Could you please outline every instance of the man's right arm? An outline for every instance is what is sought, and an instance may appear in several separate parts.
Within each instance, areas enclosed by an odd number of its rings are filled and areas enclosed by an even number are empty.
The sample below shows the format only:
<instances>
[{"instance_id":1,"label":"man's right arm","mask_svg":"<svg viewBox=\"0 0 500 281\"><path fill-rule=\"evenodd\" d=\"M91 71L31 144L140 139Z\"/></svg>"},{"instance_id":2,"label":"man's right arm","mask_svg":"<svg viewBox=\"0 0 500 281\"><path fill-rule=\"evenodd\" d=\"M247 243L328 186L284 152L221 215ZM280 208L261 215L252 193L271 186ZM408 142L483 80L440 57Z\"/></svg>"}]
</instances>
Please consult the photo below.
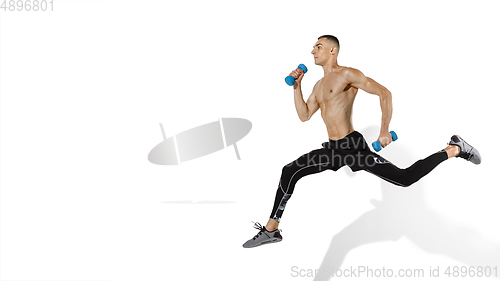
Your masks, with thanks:
<instances>
[{"instance_id":1,"label":"man's right arm","mask_svg":"<svg viewBox=\"0 0 500 281\"><path fill-rule=\"evenodd\" d=\"M293 85L294 93L294 99L296 110L300 120L304 122L310 119L313 114L319 109L319 105L315 97L316 88L319 82L317 82L313 89L312 93L309 97L306 104L303 98L301 87L301 81L304 74L302 70L296 69L289 74L296 78L295 84Z\"/></svg>"}]
</instances>

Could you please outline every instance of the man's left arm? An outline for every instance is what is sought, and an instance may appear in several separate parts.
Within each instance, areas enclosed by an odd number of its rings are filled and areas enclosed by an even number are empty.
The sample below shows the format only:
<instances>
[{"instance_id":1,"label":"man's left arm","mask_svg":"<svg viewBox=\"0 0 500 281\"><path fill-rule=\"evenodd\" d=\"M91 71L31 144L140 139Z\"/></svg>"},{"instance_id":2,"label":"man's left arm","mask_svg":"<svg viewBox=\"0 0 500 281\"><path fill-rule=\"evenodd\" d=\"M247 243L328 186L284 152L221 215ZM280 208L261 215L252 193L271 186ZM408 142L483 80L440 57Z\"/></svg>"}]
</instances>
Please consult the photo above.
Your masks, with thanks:
<instances>
[{"instance_id":1,"label":"man's left arm","mask_svg":"<svg viewBox=\"0 0 500 281\"><path fill-rule=\"evenodd\" d=\"M365 76L362 72L356 69L351 68L346 71L346 76L351 86L361 89L366 92L372 94L379 96L382 115L380 134L378 140L381 144L383 148L392 141L392 137L389 131L389 124L391 120L392 116L392 95L390 91L386 88L370 78Z\"/></svg>"}]
</instances>

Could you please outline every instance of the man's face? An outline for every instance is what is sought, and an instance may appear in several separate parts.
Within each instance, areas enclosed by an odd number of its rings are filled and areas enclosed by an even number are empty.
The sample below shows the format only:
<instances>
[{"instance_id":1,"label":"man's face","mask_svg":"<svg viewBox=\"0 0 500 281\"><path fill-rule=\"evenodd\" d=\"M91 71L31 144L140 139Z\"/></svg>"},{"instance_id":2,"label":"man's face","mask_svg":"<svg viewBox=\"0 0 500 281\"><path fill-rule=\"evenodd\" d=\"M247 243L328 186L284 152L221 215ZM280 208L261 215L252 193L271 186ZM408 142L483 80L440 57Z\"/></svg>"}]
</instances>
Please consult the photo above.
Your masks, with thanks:
<instances>
[{"instance_id":1,"label":"man's face","mask_svg":"<svg viewBox=\"0 0 500 281\"><path fill-rule=\"evenodd\" d=\"M313 47L313 49L310 53L314 56L315 64L318 65L322 65L326 63L329 59L331 55L330 51L332 47L329 41L325 38L320 38Z\"/></svg>"}]
</instances>

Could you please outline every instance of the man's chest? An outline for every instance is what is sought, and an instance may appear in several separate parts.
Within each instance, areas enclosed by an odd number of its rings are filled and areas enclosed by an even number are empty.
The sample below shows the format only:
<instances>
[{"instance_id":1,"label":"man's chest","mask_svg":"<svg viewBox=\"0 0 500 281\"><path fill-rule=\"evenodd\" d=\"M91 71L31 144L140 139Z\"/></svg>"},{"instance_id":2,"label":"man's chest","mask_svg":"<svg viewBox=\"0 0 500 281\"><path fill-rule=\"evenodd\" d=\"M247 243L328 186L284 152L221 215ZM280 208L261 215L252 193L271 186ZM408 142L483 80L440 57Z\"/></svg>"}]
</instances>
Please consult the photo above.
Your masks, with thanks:
<instances>
[{"instance_id":1,"label":"man's chest","mask_svg":"<svg viewBox=\"0 0 500 281\"><path fill-rule=\"evenodd\" d=\"M351 87L344 79L333 77L326 79L324 79L328 77L326 77L320 80L317 88L315 94L318 103L323 104L328 102L343 97Z\"/></svg>"}]
</instances>

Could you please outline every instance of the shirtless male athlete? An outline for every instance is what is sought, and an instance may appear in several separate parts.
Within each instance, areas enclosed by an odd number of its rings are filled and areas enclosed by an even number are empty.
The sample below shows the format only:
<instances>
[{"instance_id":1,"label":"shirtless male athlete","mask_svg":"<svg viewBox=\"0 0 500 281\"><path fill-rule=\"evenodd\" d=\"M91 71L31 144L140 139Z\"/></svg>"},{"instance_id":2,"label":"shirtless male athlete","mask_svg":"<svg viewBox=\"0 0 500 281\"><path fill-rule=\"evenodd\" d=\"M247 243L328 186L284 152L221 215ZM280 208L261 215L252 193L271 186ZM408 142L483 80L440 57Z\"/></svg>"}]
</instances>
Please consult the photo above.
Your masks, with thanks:
<instances>
[{"instance_id":1,"label":"shirtless male athlete","mask_svg":"<svg viewBox=\"0 0 500 281\"><path fill-rule=\"evenodd\" d=\"M338 65L337 60L339 49L339 41L335 36L329 35L319 37L311 52L314 57L315 64L324 67L324 77L317 82L308 100L304 102L301 87L301 83L304 73L298 68L289 74L297 79L293 87L295 106L299 117L302 122L309 120L317 110L321 108L321 115L327 128L329 141L322 144L323 148L314 150L303 155L294 161L284 166L282 172L270 218L265 227L256 222L254 228L259 229L259 233L242 245L248 248L281 241L282 237L278 226L287 202L290 198L299 179L307 175L318 173L327 170L336 171L344 165L349 166L352 171L364 170L398 186L407 187L414 183L427 174L443 161L452 157L460 157L479 165L481 157L478 151L457 135L452 136L448 146L442 150L416 162L406 169L400 169L385 159L370 150L363 136L353 128L351 115L354 100L359 89L371 94L379 96L382 113L381 127L378 139L383 148L392 142L392 137L388 130L392 114L392 96L390 91L372 79L367 77L359 70Z\"/></svg>"}]
</instances>

